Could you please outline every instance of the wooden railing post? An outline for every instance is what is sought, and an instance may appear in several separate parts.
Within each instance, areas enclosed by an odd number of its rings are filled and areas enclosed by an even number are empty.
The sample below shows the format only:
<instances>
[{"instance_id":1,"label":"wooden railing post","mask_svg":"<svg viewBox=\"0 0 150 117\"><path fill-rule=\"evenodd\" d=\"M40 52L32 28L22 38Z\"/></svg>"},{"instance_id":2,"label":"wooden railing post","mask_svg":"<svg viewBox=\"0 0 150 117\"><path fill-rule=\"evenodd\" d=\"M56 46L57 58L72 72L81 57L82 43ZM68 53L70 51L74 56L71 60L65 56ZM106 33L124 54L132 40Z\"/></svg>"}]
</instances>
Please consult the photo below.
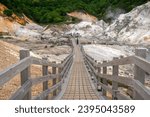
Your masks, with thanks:
<instances>
[{"instance_id":1,"label":"wooden railing post","mask_svg":"<svg viewBox=\"0 0 150 117\"><path fill-rule=\"evenodd\" d=\"M96 76L97 76L98 69L97 66L97 60L94 60L94 67L95 71L94 72L96 73L93 73L94 80L94 84L95 82L97 85L98 81L98 80Z\"/></svg>"},{"instance_id":2,"label":"wooden railing post","mask_svg":"<svg viewBox=\"0 0 150 117\"><path fill-rule=\"evenodd\" d=\"M48 75L48 66L43 65L42 68L42 74L43 76ZM48 88L48 81L44 81L46 82L43 82L43 91L47 90ZM46 95L45 100L48 100L48 96L47 97ZM43 60L47 60L47 58L42 58Z\"/></svg>"},{"instance_id":3,"label":"wooden railing post","mask_svg":"<svg viewBox=\"0 0 150 117\"><path fill-rule=\"evenodd\" d=\"M102 88L102 95L105 96L107 95L107 91L106 90ZM103 74L107 74L107 67L103 67ZM106 79L104 79L102 80L103 84L107 85L108 84ZM103 61L103 63L106 63L108 61Z\"/></svg>"},{"instance_id":4,"label":"wooden railing post","mask_svg":"<svg viewBox=\"0 0 150 117\"><path fill-rule=\"evenodd\" d=\"M94 80L94 75L92 74L94 74L91 70L91 79ZM95 63L91 63L94 68L95 65L93 64ZM94 62L95 61L93 57L92 60Z\"/></svg>"},{"instance_id":5,"label":"wooden railing post","mask_svg":"<svg viewBox=\"0 0 150 117\"><path fill-rule=\"evenodd\" d=\"M56 74L56 67L52 67L52 74ZM52 84L53 86L56 85L56 79L55 77L52 81ZM53 97L55 97L57 92L56 91L55 89L53 92ZM55 60L53 63L57 64L56 63Z\"/></svg>"},{"instance_id":6,"label":"wooden railing post","mask_svg":"<svg viewBox=\"0 0 150 117\"><path fill-rule=\"evenodd\" d=\"M103 83L102 82L102 80L99 76L97 79L98 80L97 87L97 91L102 91L102 88L99 82ZM98 74L101 74L101 67L96 68L98 69ZM100 64L99 61L98 64Z\"/></svg>"},{"instance_id":7,"label":"wooden railing post","mask_svg":"<svg viewBox=\"0 0 150 117\"><path fill-rule=\"evenodd\" d=\"M30 66L28 67L22 71L20 75L21 75L21 87L28 79L29 81L29 79L31 75L30 70ZM24 59L25 58L30 56L30 54L29 50L27 50L23 49L25 50L20 50L20 60ZM30 100L31 98L31 88L24 97L23 100Z\"/></svg>"},{"instance_id":8,"label":"wooden railing post","mask_svg":"<svg viewBox=\"0 0 150 117\"><path fill-rule=\"evenodd\" d=\"M113 92L112 97L113 100L117 100L116 92L117 93L116 91L118 90L118 83L114 81L112 83L112 88ZM113 79L116 79L118 76L118 69L119 71L118 67L119 69L118 65L114 65L113 68ZM115 57L112 59L115 60L119 58Z\"/></svg>"},{"instance_id":9,"label":"wooden railing post","mask_svg":"<svg viewBox=\"0 0 150 117\"><path fill-rule=\"evenodd\" d=\"M62 70L62 67L59 67L58 70L58 74L61 74ZM58 81L60 82L62 80L62 76L59 76ZM61 85L58 90L59 90L60 93L62 86L63 85ZM61 61L61 65L63 62L64 61Z\"/></svg>"},{"instance_id":10,"label":"wooden railing post","mask_svg":"<svg viewBox=\"0 0 150 117\"><path fill-rule=\"evenodd\" d=\"M66 77L67 72L66 74L67 71L66 70L67 70L66 68L64 72L63 75L64 80ZM66 62L63 67L65 68L67 64L67 62ZM64 60L65 62L67 58L65 58Z\"/></svg>"},{"instance_id":11,"label":"wooden railing post","mask_svg":"<svg viewBox=\"0 0 150 117\"><path fill-rule=\"evenodd\" d=\"M140 81L143 85L145 82L145 71L141 69L141 68L136 65L134 67L134 79ZM135 55L143 58L146 58L146 49L142 48L140 49L136 49L135 51ZM140 97L140 94L139 94L135 91L134 90L133 99L138 100L143 99L141 95Z\"/></svg>"}]
</instances>

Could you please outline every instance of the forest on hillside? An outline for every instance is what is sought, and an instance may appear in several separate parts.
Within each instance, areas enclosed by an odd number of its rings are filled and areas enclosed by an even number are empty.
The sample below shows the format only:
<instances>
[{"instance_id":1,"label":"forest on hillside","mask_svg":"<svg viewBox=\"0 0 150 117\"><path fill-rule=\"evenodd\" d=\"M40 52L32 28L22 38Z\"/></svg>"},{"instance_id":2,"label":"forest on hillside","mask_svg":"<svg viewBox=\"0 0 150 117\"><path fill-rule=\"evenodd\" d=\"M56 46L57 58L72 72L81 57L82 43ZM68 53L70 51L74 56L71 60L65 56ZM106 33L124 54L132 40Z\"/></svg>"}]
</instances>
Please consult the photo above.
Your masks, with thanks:
<instances>
[{"instance_id":1,"label":"forest on hillside","mask_svg":"<svg viewBox=\"0 0 150 117\"><path fill-rule=\"evenodd\" d=\"M111 8L112 11L119 8L119 9L123 9L126 13L127 12L131 10L135 7L142 4L150 0L0 0L1 3L5 5L9 8L9 14L10 16L10 11L15 13L19 15L22 15L23 13L33 20L37 22L38 23L53 23L66 22L68 19L68 15L67 17L66 13L74 11L77 11L86 12L95 16L99 19L108 20L105 16L106 16L106 12L108 8Z\"/></svg>"}]
</instances>

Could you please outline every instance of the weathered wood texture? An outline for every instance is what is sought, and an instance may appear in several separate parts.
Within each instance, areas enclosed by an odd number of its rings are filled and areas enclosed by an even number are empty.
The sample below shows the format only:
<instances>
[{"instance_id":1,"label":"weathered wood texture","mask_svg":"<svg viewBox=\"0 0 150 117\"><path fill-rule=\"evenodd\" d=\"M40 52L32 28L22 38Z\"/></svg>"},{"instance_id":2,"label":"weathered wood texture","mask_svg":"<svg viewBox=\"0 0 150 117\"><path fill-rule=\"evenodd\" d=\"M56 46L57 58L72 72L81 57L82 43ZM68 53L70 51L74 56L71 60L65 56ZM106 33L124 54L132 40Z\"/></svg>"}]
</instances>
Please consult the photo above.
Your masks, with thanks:
<instances>
[{"instance_id":1,"label":"weathered wood texture","mask_svg":"<svg viewBox=\"0 0 150 117\"><path fill-rule=\"evenodd\" d=\"M33 85L37 85L37 84L45 82L56 78L60 76L60 74L50 74L46 75L34 78L35 79L31 79Z\"/></svg>"},{"instance_id":2,"label":"weathered wood texture","mask_svg":"<svg viewBox=\"0 0 150 117\"><path fill-rule=\"evenodd\" d=\"M22 71L21 72L20 76L21 74L21 86L23 86L25 82L27 82L31 76L30 70L30 66L29 66ZM20 60L24 59L25 58L30 56L30 54L29 50L20 50ZM25 100L30 100L31 98L31 89L29 89L25 96L22 98Z\"/></svg>"},{"instance_id":3,"label":"weathered wood texture","mask_svg":"<svg viewBox=\"0 0 150 117\"><path fill-rule=\"evenodd\" d=\"M42 72L43 76L48 75L48 66L43 65L42 68ZM44 81L46 82L43 82L43 91L47 90L48 88L48 81ZM48 98L48 96L46 96L45 99L46 101ZM43 58L43 60L47 60L47 58Z\"/></svg>"},{"instance_id":4,"label":"weathered wood texture","mask_svg":"<svg viewBox=\"0 0 150 117\"><path fill-rule=\"evenodd\" d=\"M140 81L144 86L145 80L145 71L138 66L136 64L134 67L135 72L134 70L135 74L134 72L134 79ZM135 55L141 57L142 58L146 58L146 50L144 49L136 49L135 51ZM139 94L135 89L134 92L133 98L137 100L138 99L142 99L141 94Z\"/></svg>"},{"instance_id":5,"label":"weathered wood texture","mask_svg":"<svg viewBox=\"0 0 150 117\"><path fill-rule=\"evenodd\" d=\"M131 98L125 94L120 92L117 92L116 95L118 100L131 100Z\"/></svg>"},{"instance_id":6,"label":"weathered wood texture","mask_svg":"<svg viewBox=\"0 0 150 117\"><path fill-rule=\"evenodd\" d=\"M41 83L43 83L43 91L41 95L44 95L42 99L48 99L48 93L43 93L46 92L53 92L54 97L55 96L57 95L56 90L60 89L59 90L59 94L61 90L61 85L63 85L63 76L66 76L72 64L73 56L73 50L66 58L63 62L58 64L50 62L45 58L41 59L33 57L30 57L29 51L27 50L20 50L20 61L1 72L0 73L0 86L2 86L9 81L16 75L20 73L21 79L21 87L9 98L12 100L20 100L25 99L23 100L28 100L32 99L31 94L31 87L34 85ZM43 76L31 79L31 74L30 65L32 65L33 64L42 65L42 72ZM51 80L53 81L53 86L49 88L48 87L48 81ZM49 66L52 67L52 74L48 74L48 68ZM58 73L57 74L56 69L58 69ZM58 79L57 81L56 83L56 79Z\"/></svg>"},{"instance_id":7,"label":"weathered wood texture","mask_svg":"<svg viewBox=\"0 0 150 117\"><path fill-rule=\"evenodd\" d=\"M58 68L58 74L61 74L62 70L62 68ZM59 75L58 77L58 81L59 83L62 79L61 75ZM60 93L62 89L62 86L60 86L58 90L58 93ZM60 62L63 63L63 61Z\"/></svg>"},{"instance_id":8,"label":"weathered wood texture","mask_svg":"<svg viewBox=\"0 0 150 117\"><path fill-rule=\"evenodd\" d=\"M107 67L103 67L102 70L103 68L103 73L104 75L107 74ZM103 89L102 88L102 93L105 97L106 96L107 90ZM106 79L104 79L103 78L102 83L107 86L107 84L108 84ZM103 63L106 63L106 61L103 61Z\"/></svg>"},{"instance_id":9,"label":"weathered wood texture","mask_svg":"<svg viewBox=\"0 0 150 117\"><path fill-rule=\"evenodd\" d=\"M117 99L116 93L115 90L118 90L118 83L115 81L113 81L112 84L112 88L113 92L112 97L113 99ZM118 65L113 65L113 79L117 79L119 71ZM117 60L119 58L114 58L114 60Z\"/></svg>"},{"instance_id":10,"label":"weathered wood texture","mask_svg":"<svg viewBox=\"0 0 150 117\"><path fill-rule=\"evenodd\" d=\"M103 96L107 96L107 92L111 93L112 95L112 99L131 99L131 96L134 99L150 99L150 90L144 86L145 82L145 73L149 73L150 75L150 62L149 62L145 60L146 54L146 50L144 49L137 49L135 50L135 54L134 56L124 57L126 58L121 57L118 59L114 58L114 60L106 62L105 60L103 63L98 63L91 57L85 53L83 48L78 48L81 46L75 46L73 43L74 49L76 51L72 51L66 58L62 63L57 64L53 62L50 62L46 59L40 59L33 57L28 56L30 55L28 50L21 50L20 53L20 61L1 72L0 73L0 86L2 86L9 81L16 75L20 73L21 77L21 87L9 98L12 99L23 99L27 100L32 99L31 94L31 87L39 83L43 83L43 92L38 96L34 99L48 99L49 92L50 93L52 93L54 97L61 91L61 86L63 85L64 81L64 80L67 76L71 66L73 62L73 55L75 54L74 68L74 72L72 70L72 76L71 76L73 80L72 85L74 81L79 80L79 82L78 83L83 85L84 81L89 84L89 81L83 77L83 80L79 79L83 74L88 77L89 75L88 76L83 73L89 71L92 76L92 78L94 74L95 76L93 80L96 82L97 86L97 90L102 91ZM135 65L134 70L134 79L132 78L119 76L119 66L122 65L126 65L128 64L133 64ZM33 64L42 65L42 70L43 76L37 78L31 79L30 66ZM133 89L133 96L128 95L119 90L120 86L125 88L129 87ZM76 89L77 93L82 91L82 86L78 85L76 87L71 85L69 86L71 86L68 91L70 91L74 88ZM107 68L108 66L112 66L112 75L108 75L107 72ZM96 97L89 98L88 95L81 96L82 99L86 97L88 97L85 99L91 98L89 99L98 99L95 95L93 92L91 95ZM48 67L52 67L52 74L48 74ZM48 87L48 81L52 79L52 87ZM89 92L93 90L92 88L89 89L84 86L83 88ZM80 99L80 95L75 95L74 99ZM88 69L89 70L86 70L84 64L84 59ZM78 73L77 77L75 79L75 75L74 73ZM89 87L91 87L92 86L90 85L85 85ZM66 99L71 99L71 97L70 97ZM82 57L82 53L84 56Z\"/></svg>"},{"instance_id":11,"label":"weathered wood texture","mask_svg":"<svg viewBox=\"0 0 150 117\"><path fill-rule=\"evenodd\" d=\"M57 70L56 67L52 67L52 74L56 74ZM56 81L57 79L56 78L52 80L52 84L53 86L56 85ZM53 97L57 96L56 95L56 90L54 90L53 93ZM57 62L52 62L55 63Z\"/></svg>"},{"instance_id":12,"label":"weathered wood texture","mask_svg":"<svg viewBox=\"0 0 150 117\"><path fill-rule=\"evenodd\" d=\"M24 59L13 65L8 68L7 67L4 71L0 72L0 86L4 85L6 83L10 80L15 76L25 69L26 68L31 64L31 57L28 57Z\"/></svg>"},{"instance_id":13,"label":"weathered wood texture","mask_svg":"<svg viewBox=\"0 0 150 117\"><path fill-rule=\"evenodd\" d=\"M50 93L52 93L61 86L63 82L61 82L63 81L59 82L46 90L41 93L41 94L34 98L36 100L42 100L46 98Z\"/></svg>"},{"instance_id":14,"label":"weathered wood texture","mask_svg":"<svg viewBox=\"0 0 150 117\"><path fill-rule=\"evenodd\" d=\"M31 80L26 81L11 97L10 100L22 100L22 99L26 99L27 100L31 99L31 97L26 97L26 96L31 96L28 93L29 93L29 91L31 92L32 83ZM27 94L28 94L28 95ZM26 97L26 98L25 97Z\"/></svg>"},{"instance_id":15,"label":"weathered wood texture","mask_svg":"<svg viewBox=\"0 0 150 117\"><path fill-rule=\"evenodd\" d=\"M86 54L82 48L83 52L83 54L89 70L88 71L95 73L96 77L97 77L98 85L100 85L102 88L102 92L103 96L107 96L106 94L107 91L111 93L112 95L112 99L131 99L129 95L126 94L119 91L118 87L121 87L119 86L126 88L131 87L131 89L134 89L133 98L134 99L150 99L150 90L148 89L144 86L145 80L145 72L150 73L150 62L149 62L145 60L146 54L146 49L136 49L135 54L134 56L125 57L125 58L121 56L120 59L115 58L111 61L100 63L97 64L93 58ZM133 64L135 65L135 69L134 75L135 73L134 79L129 77L125 77L119 76L119 66L122 65L127 65L129 64ZM108 75L107 72L107 68L108 66L112 66L112 75ZM97 70L98 67L98 72ZM109 82L109 87L108 85Z\"/></svg>"}]
</instances>

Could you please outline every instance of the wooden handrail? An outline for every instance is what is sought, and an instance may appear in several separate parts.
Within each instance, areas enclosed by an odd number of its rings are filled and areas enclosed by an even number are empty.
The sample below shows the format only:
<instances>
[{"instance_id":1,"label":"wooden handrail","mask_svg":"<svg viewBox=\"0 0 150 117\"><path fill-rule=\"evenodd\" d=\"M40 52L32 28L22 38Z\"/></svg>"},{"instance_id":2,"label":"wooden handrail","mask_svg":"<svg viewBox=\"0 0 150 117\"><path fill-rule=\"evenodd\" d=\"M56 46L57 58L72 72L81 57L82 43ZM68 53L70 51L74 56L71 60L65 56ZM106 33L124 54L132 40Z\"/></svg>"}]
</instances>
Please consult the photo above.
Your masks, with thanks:
<instances>
[{"instance_id":1,"label":"wooden handrail","mask_svg":"<svg viewBox=\"0 0 150 117\"><path fill-rule=\"evenodd\" d=\"M32 83L32 85L34 85L45 82L46 81L54 79L60 76L60 74L49 74L47 75L35 78L33 78L31 79Z\"/></svg>"},{"instance_id":2,"label":"wooden handrail","mask_svg":"<svg viewBox=\"0 0 150 117\"><path fill-rule=\"evenodd\" d=\"M15 76L18 74L30 65L31 65L32 62L31 57L28 57L24 59L19 61L19 62L5 69L4 71L0 72L0 86L4 85L4 84L10 80Z\"/></svg>"},{"instance_id":3,"label":"wooden handrail","mask_svg":"<svg viewBox=\"0 0 150 117\"><path fill-rule=\"evenodd\" d=\"M71 56L68 60L68 63L67 61L66 66L64 63L65 66L61 72L60 75L63 76L67 70L67 68L71 62L72 61L71 58Z\"/></svg>"},{"instance_id":4,"label":"wooden handrail","mask_svg":"<svg viewBox=\"0 0 150 117\"><path fill-rule=\"evenodd\" d=\"M132 59L133 63L142 69L146 72L150 74L150 62L145 60L145 59L142 58L137 56L133 56Z\"/></svg>"},{"instance_id":5,"label":"wooden handrail","mask_svg":"<svg viewBox=\"0 0 150 117\"><path fill-rule=\"evenodd\" d=\"M119 91L120 92L116 92L117 98L120 100L131 100L130 96L128 96L125 94Z\"/></svg>"},{"instance_id":6,"label":"wooden handrail","mask_svg":"<svg viewBox=\"0 0 150 117\"><path fill-rule=\"evenodd\" d=\"M30 65L34 64L43 66L43 70L47 70L46 72L44 72L43 76L36 78L30 78L30 74L23 77L21 78L26 78L21 87L12 95L10 99L31 99L30 95L26 98L24 98L24 97L31 93L31 87L34 85L41 83L45 84L45 90L38 96L34 99L48 99L48 97L49 93L53 92L55 96L56 95L58 94L54 93L55 90L55 93L58 88L61 89L60 86L61 86L66 75L67 75L72 63L73 59L73 50L65 59L62 63L54 63L44 59L40 59L35 57L27 57L23 58L20 61L4 70L4 71L0 72L0 86L2 86L10 80L16 75L20 73L23 75L27 72L28 72L27 67L28 69ZM115 59L111 61L100 63L95 62L95 60L84 52L83 48L82 50L83 54L86 62L91 70L94 74L98 80L98 84L100 84L101 85L103 90L102 94L106 96L106 91L110 92L113 96L114 99L131 99L130 97L125 94L121 93L118 88L117 83L119 84L123 84L125 86L133 88L136 95L136 96L140 95L143 99L150 99L150 90L147 89L143 84L144 79L142 79L143 81L139 81L139 76L136 76L135 79L127 77L123 77L118 75L118 71L119 65L123 65L134 64L137 69L136 73L139 71L141 71L143 75L141 76L144 77L144 73L146 72L150 74L150 62L146 61L145 59L140 57L136 55L118 59ZM59 77L59 82L54 82L52 87L48 88L46 82L52 79L54 80ZM115 70L114 69L113 75L107 75L107 67L112 65ZM49 67L53 67L54 73L55 74L48 74L48 68ZM55 70L56 72L56 68L61 68L61 71L58 73L54 72ZM97 68L101 68L103 69L103 73L97 71ZM108 84L107 81L111 81L113 85L114 86L109 86L112 84ZM21 53L25 54L26 50ZM134 99L136 99L134 95Z\"/></svg>"},{"instance_id":7,"label":"wooden handrail","mask_svg":"<svg viewBox=\"0 0 150 117\"><path fill-rule=\"evenodd\" d=\"M53 63L47 60L39 59L41 58L32 57L32 64L38 65L42 65L54 67L60 67L61 64L57 63L58 64L54 63Z\"/></svg>"},{"instance_id":8,"label":"wooden handrail","mask_svg":"<svg viewBox=\"0 0 150 117\"><path fill-rule=\"evenodd\" d=\"M10 80L19 73L26 68L32 64L43 65L47 65L53 67L64 67L65 63L67 63L70 59L72 56L73 55L69 56L70 57L66 59L66 61L61 64L59 64L53 63L48 61L33 57L28 57L26 58L21 60L15 64L14 64L11 66L7 68L1 72L0 73L0 86L4 85L4 84Z\"/></svg>"},{"instance_id":9,"label":"wooden handrail","mask_svg":"<svg viewBox=\"0 0 150 117\"><path fill-rule=\"evenodd\" d=\"M32 84L31 80L26 81L23 85L24 86L22 86L11 96L10 100L19 100L23 99L23 98L27 93L32 86Z\"/></svg>"},{"instance_id":10,"label":"wooden handrail","mask_svg":"<svg viewBox=\"0 0 150 117\"><path fill-rule=\"evenodd\" d=\"M134 56L131 56L123 58L110 61L109 61L105 63L97 64L97 67L104 67L116 65L123 65L132 64L133 63L132 59L133 61L132 57Z\"/></svg>"},{"instance_id":11,"label":"wooden handrail","mask_svg":"<svg viewBox=\"0 0 150 117\"><path fill-rule=\"evenodd\" d=\"M133 79L128 77L116 76L118 77L114 79L113 77L115 76L111 75L99 74L98 74L97 74L100 78L104 78L110 81L114 81L121 84L132 87L133 85Z\"/></svg>"},{"instance_id":12,"label":"wooden handrail","mask_svg":"<svg viewBox=\"0 0 150 117\"><path fill-rule=\"evenodd\" d=\"M119 59L110 61L105 63L97 64L89 57L86 55L84 56L92 63L96 65L96 67L104 67L116 65L124 65L131 64L135 64L141 68L146 72L150 74L150 62L145 60L145 59L142 58L135 55L126 57L124 58Z\"/></svg>"},{"instance_id":13,"label":"wooden handrail","mask_svg":"<svg viewBox=\"0 0 150 117\"><path fill-rule=\"evenodd\" d=\"M64 67L65 65L70 59L71 58L73 57L73 53L72 53L68 56L67 57L63 63L62 63L60 67Z\"/></svg>"},{"instance_id":14,"label":"wooden handrail","mask_svg":"<svg viewBox=\"0 0 150 117\"><path fill-rule=\"evenodd\" d=\"M134 88L138 93L139 94L146 100L149 100L150 98L150 90L148 89L144 86L143 86L142 82L141 84L138 80L133 80L133 86Z\"/></svg>"},{"instance_id":15,"label":"wooden handrail","mask_svg":"<svg viewBox=\"0 0 150 117\"><path fill-rule=\"evenodd\" d=\"M102 86L103 91L102 93L105 97L106 93L105 91L111 92L110 93L114 96L112 97L116 96L115 100L116 99L131 99L130 97L125 94L122 94L119 90L113 89L114 84L114 82L116 86L117 84L118 83L123 85L120 86L125 86L130 87L133 89L134 89L135 94L133 97L133 99L137 99L135 97L139 97L137 96L139 95L144 99L150 99L150 90L149 90L145 87L143 83L144 79L139 77L145 77L145 75L144 75L146 72L150 74L150 62L146 60L143 58L141 57L145 57L145 52L147 52L143 49L136 50L136 55L130 56L123 58L118 59L114 59L111 61L100 63L96 63L95 60L84 52L83 48L82 47L82 52L84 56L86 62L88 66L92 72L93 73L94 73L97 78L98 82L97 84ZM137 79L130 78L128 77L124 77L117 75L118 73L115 75L114 76L115 71L114 70L113 75L107 75L107 68L108 66L112 66L113 67L112 72L115 67L115 70L119 69L118 65L127 65L129 64L133 64L138 67L134 74L137 74L137 72L140 72L139 75L142 71L142 75L138 76L137 75ZM109 84L109 86L103 82L104 78L105 79L111 82L112 84L112 87L110 87L111 84ZM104 71L104 68L106 68L106 74L102 73L101 72L101 67ZM119 86L115 87L117 88ZM140 82L139 80L140 78Z\"/></svg>"},{"instance_id":16,"label":"wooden handrail","mask_svg":"<svg viewBox=\"0 0 150 117\"><path fill-rule=\"evenodd\" d=\"M62 80L53 86L42 92L42 93L33 99L38 100L44 99L47 95L48 95L58 88L59 88L59 86L64 82Z\"/></svg>"},{"instance_id":17,"label":"wooden handrail","mask_svg":"<svg viewBox=\"0 0 150 117\"><path fill-rule=\"evenodd\" d=\"M30 57L32 58L32 64L41 65L49 66L54 67L63 67L68 61L72 56L72 53L68 55L63 63L54 63L47 60L43 60L39 58L34 57Z\"/></svg>"},{"instance_id":18,"label":"wooden handrail","mask_svg":"<svg viewBox=\"0 0 150 117\"><path fill-rule=\"evenodd\" d=\"M43 86L46 86L48 84L46 82L53 79L59 78L59 82L55 84L50 88L43 90L43 91L40 96L41 97L36 97L39 99L49 99L45 97L48 96L49 93L59 88L60 90L60 85L62 85L63 81L63 80L61 77L67 73L66 70L69 70L72 62L73 55L73 51L68 55L62 63L54 63L49 61L45 59L41 59L34 57L29 56L29 51L27 50L21 50L20 52L20 56L21 60L15 64L11 66L4 70L5 71L0 72L0 86L2 86L9 81L15 76L20 73L21 73L22 86L10 97L11 100L30 99L31 99L31 95L30 97L31 91L31 87L37 84L42 83L43 83ZM31 69L28 69L32 64L41 65L43 66L43 70L47 70L47 71L43 71L43 76L35 78L30 78L30 77L30 73L26 73ZM48 68L48 67L59 68L60 68L59 71L61 73L52 74L48 74ZM23 79L26 78L26 80ZM61 69L61 72L60 70Z\"/></svg>"}]
</instances>

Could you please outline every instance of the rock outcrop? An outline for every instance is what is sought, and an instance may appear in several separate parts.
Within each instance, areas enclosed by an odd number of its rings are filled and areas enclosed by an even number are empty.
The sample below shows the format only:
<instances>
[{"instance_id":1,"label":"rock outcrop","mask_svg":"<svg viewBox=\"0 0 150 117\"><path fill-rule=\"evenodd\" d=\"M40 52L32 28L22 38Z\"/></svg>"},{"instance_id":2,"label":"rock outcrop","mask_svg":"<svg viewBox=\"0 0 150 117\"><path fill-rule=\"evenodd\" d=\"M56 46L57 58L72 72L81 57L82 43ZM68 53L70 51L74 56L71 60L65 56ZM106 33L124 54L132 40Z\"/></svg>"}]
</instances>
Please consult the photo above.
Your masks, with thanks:
<instances>
[{"instance_id":1,"label":"rock outcrop","mask_svg":"<svg viewBox=\"0 0 150 117\"><path fill-rule=\"evenodd\" d=\"M71 29L70 31L65 34L68 34L74 36L80 36L80 37L101 42L109 43L114 44L112 43L121 44L142 45L150 45L150 2L147 3L142 5L135 8L131 11L130 12L125 14L121 14L113 23L109 25L102 20L94 23L90 22L87 22L83 21L77 24L74 24L70 25Z\"/></svg>"},{"instance_id":2,"label":"rock outcrop","mask_svg":"<svg viewBox=\"0 0 150 117\"><path fill-rule=\"evenodd\" d=\"M130 12L126 14L121 14L118 19L117 19L103 32L105 33L104 38L111 40L115 40L119 42L122 42L128 44L143 44L145 45L150 44L150 2L149 2L145 4L135 8Z\"/></svg>"},{"instance_id":3,"label":"rock outcrop","mask_svg":"<svg viewBox=\"0 0 150 117\"><path fill-rule=\"evenodd\" d=\"M80 12L74 11L76 12L67 13L68 16L74 17L79 19L83 21L85 21L96 22L98 19L96 17L89 14L85 12Z\"/></svg>"},{"instance_id":4,"label":"rock outcrop","mask_svg":"<svg viewBox=\"0 0 150 117\"><path fill-rule=\"evenodd\" d=\"M7 7L0 3L0 35L4 36L5 35L11 35L9 36L13 37L24 40L32 39L31 40L35 38L40 38L41 34L39 32L43 30L43 27L42 27L38 25L33 22L23 14L23 15L24 16L20 17L13 13L12 16L6 16L3 12L8 9Z\"/></svg>"}]
</instances>

